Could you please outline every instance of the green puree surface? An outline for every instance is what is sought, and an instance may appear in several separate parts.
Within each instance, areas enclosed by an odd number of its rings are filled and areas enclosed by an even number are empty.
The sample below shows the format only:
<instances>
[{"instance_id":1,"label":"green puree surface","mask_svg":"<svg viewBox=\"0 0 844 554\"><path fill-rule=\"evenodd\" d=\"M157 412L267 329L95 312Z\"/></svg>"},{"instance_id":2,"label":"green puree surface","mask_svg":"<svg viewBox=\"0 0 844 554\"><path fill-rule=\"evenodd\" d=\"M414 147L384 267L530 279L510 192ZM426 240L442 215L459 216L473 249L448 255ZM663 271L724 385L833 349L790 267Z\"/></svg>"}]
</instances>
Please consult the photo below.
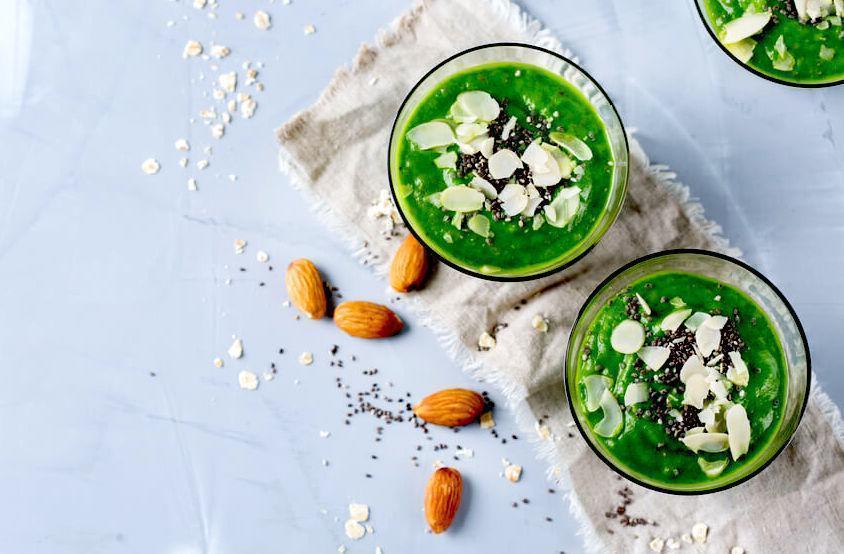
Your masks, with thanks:
<instances>
[{"instance_id":1,"label":"green puree surface","mask_svg":"<svg viewBox=\"0 0 844 554\"><path fill-rule=\"evenodd\" d=\"M758 35L751 37L758 42L748 65L761 72L774 77L798 83L818 83L838 80L844 78L844 26L831 24L825 29L819 29L814 25L802 23L796 19L788 18L780 12L777 22L772 22ZM748 11L760 12L783 5L792 0L705 0L705 5L716 34L720 33L726 23L741 16ZM794 68L789 71L776 70L766 51L773 51L776 42L781 35L788 50L795 58ZM822 45L835 50L830 60L821 59L820 52Z\"/></svg>"},{"instance_id":2,"label":"green puree surface","mask_svg":"<svg viewBox=\"0 0 844 554\"><path fill-rule=\"evenodd\" d=\"M602 410L590 413L586 410L583 377L590 374L605 374L614 381L611 390L623 408L624 391L633 379L623 368L636 356L619 354L610 345L610 333L622 321L628 318L625 299L638 293L644 298L653 312L645 327L649 330L677 308L661 299L679 297L693 310L715 314L717 309L735 323L734 310L738 309L739 319L736 328L746 345L740 352L750 371L750 378L743 397L734 390L730 400L745 407L751 427L751 439L748 453L736 461L732 460L729 451L717 453L693 452L678 440L668 435L661 425L644 417L637 417L630 406L624 412L624 421L621 432L612 439L593 435L630 474L670 485L706 483L715 479L730 482L729 477L765 450L782 421L787 385L786 364L782 348L768 318L752 300L736 289L708 278L686 273L667 272L654 274L635 283L604 306L587 333L582 349L576 377L578 396L578 411L586 416L590 429L602 419ZM717 479L706 476L698 464L699 456L709 461L730 460L727 466ZM652 404L649 400L634 407L646 409ZM658 383L650 383L650 387L669 388ZM664 333L656 330L655 337ZM682 400L682 389L678 395Z\"/></svg>"},{"instance_id":3,"label":"green puree surface","mask_svg":"<svg viewBox=\"0 0 844 554\"><path fill-rule=\"evenodd\" d=\"M580 92L564 80L538 67L524 64L507 63L478 66L450 77L437 86L414 110L404 130L395 158L398 175L397 194L403 212L427 244L446 259L458 265L483 273L526 274L554 266L589 235L606 208L612 181L611 150L602 121ZM538 113L544 118L551 118L556 110L552 130L561 129L582 139L592 150L593 158L584 163L585 174L576 184L582 189L580 212L568 226L560 228L545 224L537 230L532 230L529 219L521 228L514 217L509 221L490 219L493 238L489 241L465 228L458 229L451 224L449 213L431 204L426 197L446 188L442 170L433 165L438 152L417 150L406 138L407 131L417 125L446 117L459 92L479 90L489 93L500 103L506 98L509 102L506 113L517 118L520 125L532 128L527 119L530 113ZM467 184L471 177L455 180Z\"/></svg>"}]
</instances>

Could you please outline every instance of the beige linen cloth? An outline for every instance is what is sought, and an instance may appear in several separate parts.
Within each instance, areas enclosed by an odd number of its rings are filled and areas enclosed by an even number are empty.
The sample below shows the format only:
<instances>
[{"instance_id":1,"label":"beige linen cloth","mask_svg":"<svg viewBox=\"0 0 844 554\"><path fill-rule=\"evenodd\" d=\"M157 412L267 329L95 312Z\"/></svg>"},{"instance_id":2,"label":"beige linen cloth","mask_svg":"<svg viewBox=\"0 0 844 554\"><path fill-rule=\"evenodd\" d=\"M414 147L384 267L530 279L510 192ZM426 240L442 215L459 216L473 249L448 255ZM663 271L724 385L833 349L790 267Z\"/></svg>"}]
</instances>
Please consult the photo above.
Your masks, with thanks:
<instances>
[{"instance_id":1,"label":"beige linen cloth","mask_svg":"<svg viewBox=\"0 0 844 554\"><path fill-rule=\"evenodd\" d=\"M700 206L689 201L687 190L663 167L651 166L638 143L632 139L629 193L621 217L595 250L567 271L532 282L503 284L470 278L440 263L424 290L410 294L401 304L438 333L444 346L468 372L501 388L519 415L521 425L535 433L541 455L551 464L550 475L568 489L572 510L580 522L587 550L594 552L650 552L652 546L680 552L726 552L741 545L750 554L780 552L844 552L844 453L839 413L822 391L816 389L796 438L775 463L749 482L719 494L689 497L661 494L618 479L593 453L573 427L563 388L562 368L570 326L586 296L613 270L640 255L676 246L730 251L717 226L705 220ZM358 256L383 273L400 239L385 240L381 223L367 216L370 205L388 185L386 161L389 134L398 106L413 85L436 63L470 46L499 41L527 42L563 52L559 42L507 0L426 0L418 3L377 38L376 46L362 45L350 68L341 68L315 105L295 116L278 130L282 167L334 229L352 243ZM658 526L625 527L604 514L619 504L618 490L627 483L634 492L628 514L658 522ZM497 347L483 353L477 349L478 336L501 322L508 325L497 332ZM697 521L709 525L709 535L703 546L681 539ZM538 333L530 323L536 313L550 318L549 333Z\"/></svg>"}]
</instances>

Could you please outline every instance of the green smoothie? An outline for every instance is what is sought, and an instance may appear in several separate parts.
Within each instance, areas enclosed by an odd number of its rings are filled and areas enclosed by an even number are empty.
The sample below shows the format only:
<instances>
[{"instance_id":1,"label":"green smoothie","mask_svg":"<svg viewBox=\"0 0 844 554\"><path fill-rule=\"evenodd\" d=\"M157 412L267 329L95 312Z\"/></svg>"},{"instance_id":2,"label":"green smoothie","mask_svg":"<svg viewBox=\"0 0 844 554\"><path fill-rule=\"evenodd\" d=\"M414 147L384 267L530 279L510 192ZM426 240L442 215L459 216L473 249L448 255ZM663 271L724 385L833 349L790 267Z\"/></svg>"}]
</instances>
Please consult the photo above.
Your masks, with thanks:
<instances>
[{"instance_id":1,"label":"green smoothie","mask_svg":"<svg viewBox=\"0 0 844 554\"><path fill-rule=\"evenodd\" d=\"M413 109L391 161L393 184L399 207L424 243L449 262L480 274L516 276L533 274L558 267L570 259L569 253L589 237L607 208L612 183L613 159L604 125L590 103L576 88L552 73L532 65L506 63L477 66L447 78Z\"/></svg>"},{"instance_id":2,"label":"green smoothie","mask_svg":"<svg viewBox=\"0 0 844 554\"><path fill-rule=\"evenodd\" d=\"M742 62L760 72L778 79L795 83L818 84L844 80L844 0L704 0L705 9L716 34L724 46Z\"/></svg>"},{"instance_id":3,"label":"green smoothie","mask_svg":"<svg viewBox=\"0 0 844 554\"><path fill-rule=\"evenodd\" d=\"M787 383L787 368L782 348L774 328L759 306L739 290L711 279L685 272L656 273L632 284L602 307L583 340L576 375L575 407L597 441L624 471L635 477L673 487L717 481L722 484L765 451L782 422Z\"/></svg>"}]
</instances>

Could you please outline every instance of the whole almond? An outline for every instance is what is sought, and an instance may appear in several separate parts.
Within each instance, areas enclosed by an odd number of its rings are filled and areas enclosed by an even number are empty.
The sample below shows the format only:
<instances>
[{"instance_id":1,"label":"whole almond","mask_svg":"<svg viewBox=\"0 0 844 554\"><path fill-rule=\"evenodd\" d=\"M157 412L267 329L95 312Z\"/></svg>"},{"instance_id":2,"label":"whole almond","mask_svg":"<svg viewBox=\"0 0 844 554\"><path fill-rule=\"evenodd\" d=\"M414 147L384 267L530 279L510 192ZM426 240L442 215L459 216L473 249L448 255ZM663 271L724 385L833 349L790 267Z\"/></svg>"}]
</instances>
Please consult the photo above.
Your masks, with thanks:
<instances>
[{"instance_id":1,"label":"whole almond","mask_svg":"<svg viewBox=\"0 0 844 554\"><path fill-rule=\"evenodd\" d=\"M432 531L438 534L444 532L452 523L461 503L463 484L461 474L455 469L447 467L441 467L435 471L429 480L425 491L424 506L427 521Z\"/></svg>"},{"instance_id":2,"label":"whole almond","mask_svg":"<svg viewBox=\"0 0 844 554\"><path fill-rule=\"evenodd\" d=\"M453 427L467 425L478 419L485 407L485 403L481 395L471 390L455 388L443 390L426 397L413 408L414 414L425 421L433 424Z\"/></svg>"},{"instance_id":3,"label":"whole almond","mask_svg":"<svg viewBox=\"0 0 844 554\"><path fill-rule=\"evenodd\" d=\"M289 298L293 305L312 319L319 319L325 316L327 305L326 295L322 279L318 271L312 262L304 258L293 261L289 264L285 277L285 281Z\"/></svg>"},{"instance_id":4,"label":"whole almond","mask_svg":"<svg viewBox=\"0 0 844 554\"><path fill-rule=\"evenodd\" d=\"M416 239L413 235L408 235L394 255L391 265L389 278L391 287L398 292L406 292L419 288L424 280L428 270L429 264L428 254L426 250Z\"/></svg>"},{"instance_id":5,"label":"whole almond","mask_svg":"<svg viewBox=\"0 0 844 554\"><path fill-rule=\"evenodd\" d=\"M334 321L337 326L351 336L370 339L391 337L403 329L403 322L387 307L379 304L362 301L346 301L337 306L334 311Z\"/></svg>"}]
</instances>

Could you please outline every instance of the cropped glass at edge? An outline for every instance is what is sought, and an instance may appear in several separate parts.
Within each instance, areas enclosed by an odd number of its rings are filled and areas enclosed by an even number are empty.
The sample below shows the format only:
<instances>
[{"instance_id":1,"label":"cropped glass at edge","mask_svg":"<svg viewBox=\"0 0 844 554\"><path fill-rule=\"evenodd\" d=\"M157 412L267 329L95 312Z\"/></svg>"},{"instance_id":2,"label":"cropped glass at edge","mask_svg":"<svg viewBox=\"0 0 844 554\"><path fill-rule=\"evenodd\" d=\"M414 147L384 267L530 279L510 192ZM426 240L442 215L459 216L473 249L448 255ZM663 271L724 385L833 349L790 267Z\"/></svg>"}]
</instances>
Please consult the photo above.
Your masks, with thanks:
<instances>
[{"instance_id":1,"label":"cropped glass at edge","mask_svg":"<svg viewBox=\"0 0 844 554\"><path fill-rule=\"evenodd\" d=\"M508 280L538 277L569 266L592 248L612 225L620 212L626 192L628 173L628 146L623 125L609 99L589 76L561 56L526 45L512 44L497 44L466 51L443 64L422 80L404 103L396 121L390 141L389 169L394 189L399 180L392 161L402 137L401 133L414 109L437 85L452 75L476 66L494 63L522 63L534 65L561 76L581 92L592 104L605 126L615 165L613 171L611 189L606 210L590 235L560 262L529 274L480 274L463 267L456 261L448 258L447 253L434 252L462 271L478 277Z\"/></svg>"},{"instance_id":2,"label":"cropped glass at edge","mask_svg":"<svg viewBox=\"0 0 844 554\"><path fill-rule=\"evenodd\" d=\"M790 440L799 424L807 398L809 373L807 352L804 337L786 302L767 283L752 272L726 259L702 253L675 253L652 258L635 265L618 275L592 298L573 328L566 359L567 384L571 398L577 398L578 391L575 379L578 355L585 335L601 308L613 297L634 282L655 273L667 271L677 271L703 275L733 286L753 299L769 317L780 339L787 362L788 376L786 400L782 424L766 450L750 464L743 467L740 471L710 482L673 487L668 483L639 477L649 486L667 492L707 493L721 490L752 475L766 465ZM572 409L589 441L616 470L630 476L629 472L618 464L613 455L593 437L584 417Z\"/></svg>"}]
</instances>

